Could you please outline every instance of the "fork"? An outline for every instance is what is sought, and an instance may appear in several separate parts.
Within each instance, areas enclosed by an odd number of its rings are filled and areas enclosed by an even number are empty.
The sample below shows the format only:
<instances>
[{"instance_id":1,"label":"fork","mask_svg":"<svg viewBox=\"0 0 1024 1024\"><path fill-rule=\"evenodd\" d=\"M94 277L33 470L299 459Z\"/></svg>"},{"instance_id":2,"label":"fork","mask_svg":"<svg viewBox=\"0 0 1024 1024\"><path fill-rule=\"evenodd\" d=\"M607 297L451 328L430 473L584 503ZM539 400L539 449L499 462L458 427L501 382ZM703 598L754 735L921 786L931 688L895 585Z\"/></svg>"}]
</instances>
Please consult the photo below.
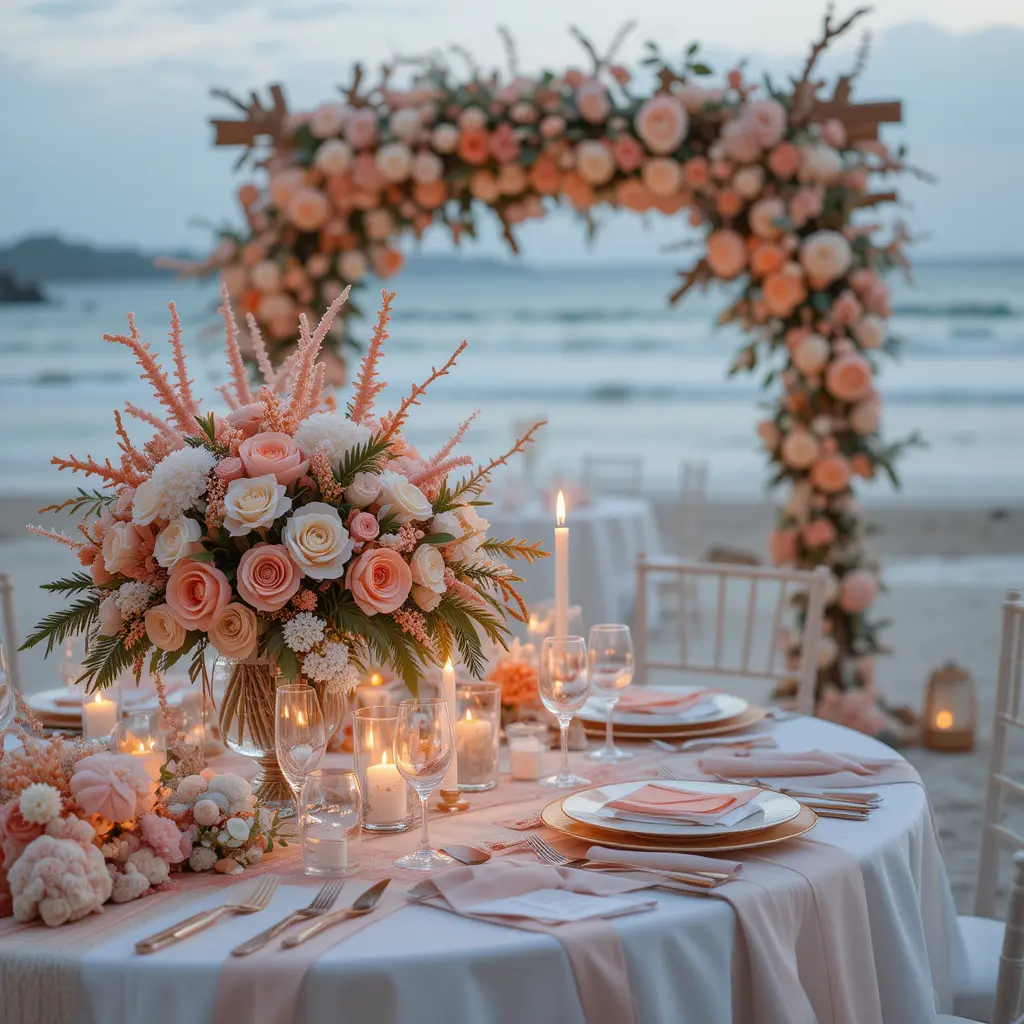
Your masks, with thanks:
<instances>
[{"instance_id":1,"label":"fork","mask_svg":"<svg viewBox=\"0 0 1024 1024\"><path fill-rule=\"evenodd\" d=\"M135 948L137 953L146 954L159 951L174 943L197 933L212 924L225 914L246 914L261 911L268 905L279 881L278 875L268 875L260 880L253 889L244 895L237 893L230 895L225 903L179 922L171 927L137 942Z\"/></svg>"},{"instance_id":2,"label":"fork","mask_svg":"<svg viewBox=\"0 0 1024 1024\"><path fill-rule=\"evenodd\" d=\"M344 885L344 879L328 882L324 884L307 907L296 910L269 928L231 950L233 956L246 956L262 948L274 938L293 924L308 919L317 917L332 909Z\"/></svg>"}]
</instances>

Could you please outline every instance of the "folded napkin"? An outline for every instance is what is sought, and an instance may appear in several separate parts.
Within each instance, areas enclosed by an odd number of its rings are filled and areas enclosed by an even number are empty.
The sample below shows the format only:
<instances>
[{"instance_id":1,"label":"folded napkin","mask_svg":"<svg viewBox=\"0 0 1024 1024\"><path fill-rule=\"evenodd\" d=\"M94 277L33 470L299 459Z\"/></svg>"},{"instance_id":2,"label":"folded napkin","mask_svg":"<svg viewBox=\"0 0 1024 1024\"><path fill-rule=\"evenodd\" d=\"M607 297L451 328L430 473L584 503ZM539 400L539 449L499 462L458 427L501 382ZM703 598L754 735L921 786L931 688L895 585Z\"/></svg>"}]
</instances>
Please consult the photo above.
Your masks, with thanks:
<instances>
[{"instance_id":1,"label":"folded napkin","mask_svg":"<svg viewBox=\"0 0 1024 1024\"><path fill-rule=\"evenodd\" d=\"M613 849L594 846L585 851L587 859L597 864L611 864L635 868L639 870L648 869L659 871L684 872L710 872L736 877L743 871L743 865L739 862L692 854L640 851Z\"/></svg>"},{"instance_id":2,"label":"folded napkin","mask_svg":"<svg viewBox=\"0 0 1024 1024\"><path fill-rule=\"evenodd\" d=\"M729 754L709 754L701 757L696 764L705 773L733 778L748 777L776 777L823 776L844 773L866 778L874 776L881 770L901 763L900 759L875 759L818 750L802 752L761 752L749 755L741 753Z\"/></svg>"},{"instance_id":3,"label":"folded napkin","mask_svg":"<svg viewBox=\"0 0 1024 1024\"><path fill-rule=\"evenodd\" d=\"M663 822L667 821L701 824L734 823L756 812L756 807L746 807L761 791L753 786L731 792L704 793L652 783L635 790L627 796L607 802L602 806L602 813L609 812L608 816L630 820Z\"/></svg>"},{"instance_id":4,"label":"folded napkin","mask_svg":"<svg viewBox=\"0 0 1024 1024\"><path fill-rule=\"evenodd\" d=\"M645 901L634 897L594 895L549 888L510 897L485 901L469 908L469 912L477 915L515 918L532 920L551 925L600 918L607 919L649 910L656 906L656 900Z\"/></svg>"},{"instance_id":5,"label":"folded napkin","mask_svg":"<svg viewBox=\"0 0 1024 1024\"><path fill-rule=\"evenodd\" d=\"M640 713L663 714L679 713L703 702L720 691L709 689L704 689L678 694L661 691L651 691L642 689L626 690L618 699L617 710Z\"/></svg>"}]
</instances>

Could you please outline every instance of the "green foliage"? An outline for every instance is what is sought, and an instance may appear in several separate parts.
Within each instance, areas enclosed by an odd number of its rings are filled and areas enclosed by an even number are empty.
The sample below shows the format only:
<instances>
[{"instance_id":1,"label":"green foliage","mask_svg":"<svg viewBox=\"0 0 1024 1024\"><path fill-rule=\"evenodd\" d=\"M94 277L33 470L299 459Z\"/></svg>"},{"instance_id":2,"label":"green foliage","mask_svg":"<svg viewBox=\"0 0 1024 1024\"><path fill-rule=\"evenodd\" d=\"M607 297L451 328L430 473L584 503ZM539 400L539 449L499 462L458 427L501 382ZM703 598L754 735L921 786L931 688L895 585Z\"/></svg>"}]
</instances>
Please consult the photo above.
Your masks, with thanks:
<instances>
[{"instance_id":1,"label":"green foliage","mask_svg":"<svg viewBox=\"0 0 1024 1024\"><path fill-rule=\"evenodd\" d=\"M453 534L442 532L425 535L419 543L427 545L443 545L454 541L457 539Z\"/></svg>"},{"instance_id":2,"label":"green foliage","mask_svg":"<svg viewBox=\"0 0 1024 1024\"><path fill-rule=\"evenodd\" d=\"M56 645L61 644L70 636L86 633L97 619L101 600L98 595L77 600L69 606L49 614L40 621L35 630L21 645L20 650L25 651L46 640L46 655L50 654Z\"/></svg>"},{"instance_id":3,"label":"green foliage","mask_svg":"<svg viewBox=\"0 0 1024 1024\"><path fill-rule=\"evenodd\" d=\"M513 538L505 541L490 539L481 544L480 550L487 552L488 554L502 556L513 560L521 559L531 564L544 558L550 557L550 553L543 550L540 541L529 543Z\"/></svg>"},{"instance_id":4,"label":"green foliage","mask_svg":"<svg viewBox=\"0 0 1024 1024\"><path fill-rule=\"evenodd\" d=\"M451 631L455 646L468 670L476 677L481 677L486 667L477 626L493 642L506 646L506 638L512 634L500 616L495 614L492 608L474 604L450 593L446 593L434 613L443 620Z\"/></svg>"},{"instance_id":5,"label":"green foliage","mask_svg":"<svg viewBox=\"0 0 1024 1024\"><path fill-rule=\"evenodd\" d=\"M121 638L116 636L96 636L91 639L83 665L83 672L78 681L85 681L87 693L107 688L124 672L130 668L137 657L144 654L153 645L145 635L133 648L126 648Z\"/></svg>"},{"instance_id":6,"label":"green foliage","mask_svg":"<svg viewBox=\"0 0 1024 1024\"><path fill-rule=\"evenodd\" d=\"M43 511L65 511L69 514L100 515L104 508L116 502L118 495L114 493L103 493L98 490L87 491L79 486L77 498L70 499L62 505L48 508Z\"/></svg>"},{"instance_id":7,"label":"green foliage","mask_svg":"<svg viewBox=\"0 0 1024 1024\"><path fill-rule=\"evenodd\" d=\"M383 441L378 437L374 437L351 448L342 459L336 477L341 486L348 486L358 473L367 472L380 474L391 444L387 441Z\"/></svg>"},{"instance_id":8,"label":"green foliage","mask_svg":"<svg viewBox=\"0 0 1024 1024\"><path fill-rule=\"evenodd\" d=\"M96 589L97 586L89 573L82 571L77 571L69 577L48 583L41 584L39 588L52 593L70 595Z\"/></svg>"}]
</instances>

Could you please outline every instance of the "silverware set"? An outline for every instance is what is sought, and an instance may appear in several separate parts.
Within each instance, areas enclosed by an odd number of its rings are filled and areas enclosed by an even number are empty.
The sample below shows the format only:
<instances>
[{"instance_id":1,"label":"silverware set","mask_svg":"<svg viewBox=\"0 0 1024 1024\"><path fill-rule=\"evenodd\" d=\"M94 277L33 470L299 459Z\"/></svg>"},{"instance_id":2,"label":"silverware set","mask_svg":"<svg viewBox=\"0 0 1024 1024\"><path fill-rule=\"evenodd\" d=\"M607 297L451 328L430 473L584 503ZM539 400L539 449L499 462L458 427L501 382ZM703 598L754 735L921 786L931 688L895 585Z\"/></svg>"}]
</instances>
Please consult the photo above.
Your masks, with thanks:
<instances>
[{"instance_id":1,"label":"silverware set","mask_svg":"<svg viewBox=\"0 0 1024 1024\"><path fill-rule=\"evenodd\" d=\"M345 880L332 880L324 884L308 906L291 913L271 927L231 950L234 956L246 956L263 947L294 924L311 919L315 922L283 941L282 946L290 948L343 921L368 914L375 908L391 879L384 879L362 893L350 906L331 913ZM230 894L223 904L199 913L136 943L136 952L140 954L153 953L204 930L225 915L256 913L267 908L279 882L278 875L267 875L246 892Z\"/></svg>"}]
</instances>

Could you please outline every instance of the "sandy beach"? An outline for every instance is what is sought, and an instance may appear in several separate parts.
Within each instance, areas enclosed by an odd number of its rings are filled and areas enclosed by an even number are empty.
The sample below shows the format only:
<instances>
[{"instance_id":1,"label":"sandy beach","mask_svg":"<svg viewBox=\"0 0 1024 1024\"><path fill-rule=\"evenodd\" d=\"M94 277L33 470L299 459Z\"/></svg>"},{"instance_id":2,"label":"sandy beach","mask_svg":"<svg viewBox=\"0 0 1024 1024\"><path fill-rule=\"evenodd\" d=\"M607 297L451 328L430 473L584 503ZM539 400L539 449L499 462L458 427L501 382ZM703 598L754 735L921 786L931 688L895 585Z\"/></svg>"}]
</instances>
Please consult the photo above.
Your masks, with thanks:
<instances>
[{"instance_id":1,"label":"sandy beach","mask_svg":"<svg viewBox=\"0 0 1024 1024\"><path fill-rule=\"evenodd\" d=\"M894 652L878 662L879 689L891 704L920 708L929 672L949 658L969 669L977 684L979 696L979 743L971 754L939 754L913 747L904 752L922 773L933 804L958 908L963 912L972 907L1000 628L1000 603L1008 587L1024 585L1024 504L931 504L926 507L895 503L870 507L871 516L884 530L874 541L888 568L889 593L881 600L880 615L894 622L886 636ZM17 597L18 626L22 634L58 602L38 589L40 584L74 568L74 559L51 543L24 533L25 522L42 522L67 529L69 521L36 512L47 501L25 497L0 497L0 570L12 575ZM774 516L770 503L710 503L707 508L700 542L702 551L718 543L764 555L765 538ZM42 689L58 684L55 665L44 662L38 649L20 656L26 689ZM675 507L669 495L654 495L654 502L666 547L672 547Z\"/></svg>"}]
</instances>

